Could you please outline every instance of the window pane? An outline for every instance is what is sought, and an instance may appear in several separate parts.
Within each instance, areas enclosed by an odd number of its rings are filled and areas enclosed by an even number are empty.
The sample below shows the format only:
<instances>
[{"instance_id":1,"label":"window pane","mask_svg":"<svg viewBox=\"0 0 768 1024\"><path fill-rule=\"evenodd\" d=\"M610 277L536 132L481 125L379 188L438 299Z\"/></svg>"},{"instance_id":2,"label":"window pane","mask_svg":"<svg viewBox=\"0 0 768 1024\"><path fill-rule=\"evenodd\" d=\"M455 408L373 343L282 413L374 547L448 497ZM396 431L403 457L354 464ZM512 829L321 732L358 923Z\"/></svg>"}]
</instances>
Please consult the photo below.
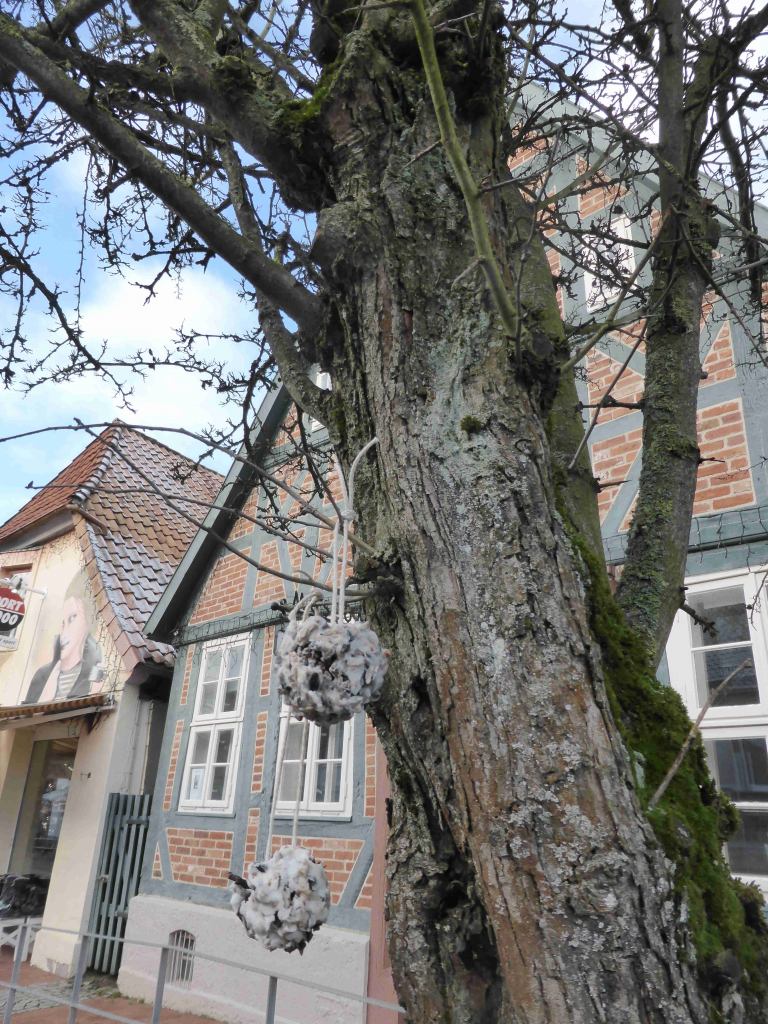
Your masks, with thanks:
<instances>
[{"instance_id":1,"label":"window pane","mask_svg":"<svg viewBox=\"0 0 768 1024\"><path fill-rule=\"evenodd\" d=\"M299 777L299 765L297 761L293 763L284 763L283 768L279 800L294 803L296 800ZM304 784L306 785L306 768Z\"/></svg>"},{"instance_id":2,"label":"window pane","mask_svg":"<svg viewBox=\"0 0 768 1024\"><path fill-rule=\"evenodd\" d=\"M768 875L768 812L740 811L741 827L727 845L728 857L732 871L737 874Z\"/></svg>"},{"instance_id":3,"label":"window pane","mask_svg":"<svg viewBox=\"0 0 768 1024\"><path fill-rule=\"evenodd\" d=\"M229 763L231 751L233 733L232 729L219 732L215 760L216 763L223 764Z\"/></svg>"},{"instance_id":4,"label":"window pane","mask_svg":"<svg viewBox=\"0 0 768 1024\"><path fill-rule=\"evenodd\" d=\"M205 764L207 759L210 737L210 731L196 732L194 739L194 746L190 764Z\"/></svg>"},{"instance_id":5,"label":"window pane","mask_svg":"<svg viewBox=\"0 0 768 1024\"><path fill-rule=\"evenodd\" d=\"M220 801L224 799L225 790L225 786L228 769L226 765L213 767L212 778L212 782L210 798L213 801Z\"/></svg>"},{"instance_id":6,"label":"window pane","mask_svg":"<svg viewBox=\"0 0 768 1024\"><path fill-rule=\"evenodd\" d=\"M201 767L193 767L190 770L186 794L186 800L203 800L205 772L205 768Z\"/></svg>"},{"instance_id":7,"label":"window pane","mask_svg":"<svg viewBox=\"0 0 768 1024\"><path fill-rule=\"evenodd\" d=\"M316 789L314 798L316 803L336 803L340 802L341 778L341 764L337 762L329 762L318 766Z\"/></svg>"},{"instance_id":8,"label":"window pane","mask_svg":"<svg viewBox=\"0 0 768 1024\"><path fill-rule=\"evenodd\" d=\"M320 726L320 731L318 751L318 759L323 760L331 758L341 758L343 754L343 744L344 728L343 724L336 724L331 726L326 725Z\"/></svg>"},{"instance_id":9,"label":"window pane","mask_svg":"<svg viewBox=\"0 0 768 1024\"><path fill-rule=\"evenodd\" d=\"M694 652L694 662L700 705L703 706L710 693L745 660L751 657L751 646L724 649ZM760 704L760 698L754 666L749 665L744 668L714 703L714 707L722 707Z\"/></svg>"},{"instance_id":10,"label":"window pane","mask_svg":"<svg viewBox=\"0 0 768 1024\"><path fill-rule=\"evenodd\" d=\"M211 683L203 683L201 700L198 714L213 714L215 709L215 703L217 687L217 682Z\"/></svg>"},{"instance_id":11,"label":"window pane","mask_svg":"<svg viewBox=\"0 0 768 1024\"><path fill-rule=\"evenodd\" d=\"M235 710L237 705L237 699L239 684L239 678L226 680L222 703L222 712L231 712Z\"/></svg>"},{"instance_id":12,"label":"window pane","mask_svg":"<svg viewBox=\"0 0 768 1024\"><path fill-rule=\"evenodd\" d=\"M743 588L739 586L722 590L713 591L689 597L688 602L701 617L713 623L717 631L717 635L713 637L697 624L692 626L693 646L697 647L750 641L749 623Z\"/></svg>"},{"instance_id":13,"label":"window pane","mask_svg":"<svg viewBox=\"0 0 768 1024\"><path fill-rule=\"evenodd\" d=\"M706 741L706 745L709 760L714 763L715 773L720 790L735 801L768 801L768 751L765 738Z\"/></svg>"},{"instance_id":14,"label":"window pane","mask_svg":"<svg viewBox=\"0 0 768 1024\"><path fill-rule=\"evenodd\" d=\"M244 646L237 647L228 649L227 654L226 670L225 675L227 678L234 677L240 678L242 674L244 654Z\"/></svg>"},{"instance_id":15,"label":"window pane","mask_svg":"<svg viewBox=\"0 0 768 1024\"><path fill-rule=\"evenodd\" d=\"M286 739L285 756L285 760L297 760L301 757L302 747L302 743L303 723L291 722L288 728L288 734Z\"/></svg>"},{"instance_id":16,"label":"window pane","mask_svg":"<svg viewBox=\"0 0 768 1024\"><path fill-rule=\"evenodd\" d=\"M209 654L206 660L205 672L203 677L205 681L218 680L221 664L222 656L221 651L216 651Z\"/></svg>"},{"instance_id":17,"label":"window pane","mask_svg":"<svg viewBox=\"0 0 768 1024\"><path fill-rule=\"evenodd\" d=\"M331 756L338 759L342 758L343 753L345 728L343 724L338 724L333 726L334 734L331 740Z\"/></svg>"}]
</instances>

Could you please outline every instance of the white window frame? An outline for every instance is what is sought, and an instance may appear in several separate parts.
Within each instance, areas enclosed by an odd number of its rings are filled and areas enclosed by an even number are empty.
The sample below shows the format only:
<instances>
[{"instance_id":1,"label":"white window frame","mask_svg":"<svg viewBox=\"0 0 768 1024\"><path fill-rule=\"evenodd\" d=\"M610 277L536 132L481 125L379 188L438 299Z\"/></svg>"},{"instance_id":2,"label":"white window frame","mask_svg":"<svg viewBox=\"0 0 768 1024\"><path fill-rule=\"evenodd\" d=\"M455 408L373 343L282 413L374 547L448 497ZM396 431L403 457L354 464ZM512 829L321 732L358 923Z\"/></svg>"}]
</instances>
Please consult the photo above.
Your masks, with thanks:
<instances>
[{"instance_id":1,"label":"white window frame","mask_svg":"<svg viewBox=\"0 0 768 1024\"><path fill-rule=\"evenodd\" d=\"M315 382L318 388L327 391L332 391L332 384L330 374L326 372L318 371ZM312 432L322 429L323 425L320 421L310 416L308 419L308 429Z\"/></svg>"},{"instance_id":2,"label":"white window frame","mask_svg":"<svg viewBox=\"0 0 768 1024\"><path fill-rule=\"evenodd\" d=\"M717 726L740 726L747 723L760 723L768 725L768 648L765 641L768 636L768 593L763 587L758 608L749 608L754 602L765 570L746 570L692 578L686 582L688 598L700 593L743 586L747 606L752 653L760 696L760 704L725 707L710 707L701 728L703 738L707 738L708 731ZM689 714L694 721L701 709L695 676L693 648L692 619L687 613L679 611L674 621L667 646L667 657L671 684L682 696Z\"/></svg>"},{"instance_id":3,"label":"white window frame","mask_svg":"<svg viewBox=\"0 0 768 1024\"><path fill-rule=\"evenodd\" d=\"M341 800L336 804L318 803L310 799L316 785L320 731L320 727L313 723L309 724L309 733L304 778L304 788L299 813L300 819L317 819L352 820L354 719L354 718L344 723L344 738L341 777ZM293 817L295 810L295 799L288 801L278 801L277 778L272 798L276 803L275 815L279 818ZM278 756L284 742L288 718L288 711L284 705L281 709L278 742Z\"/></svg>"},{"instance_id":4,"label":"white window frame","mask_svg":"<svg viewBox=\"0 0 768 1024\"><path fill-rule=\"evenodd\" d=\"M242 634L209 642L204 645L195 691L193 714L188 736L178 807L179 812L201 814L231 814L234 807L242 733L242 726L250 660L251 634ZM229 764L230 768L222 800L213 800L206 796L212 786L212 771L219 733L229 729L233 730ZM235 708L227 712L220 710L225 688L226 650L242 645L244 649L242 670ZM207 731L211 733L204 770L203 796L196 801L186 796L192 771L201 767L191 763L197 735ZM222 651L222 667L217 682L216 698L213 713L204 714L200 712L203 695L205 669L209 656Z\"/></svg>"},{"instance_id":5,"label":"white window frame","mask_svg":"<svg viewBox=\"0 0 768 1024\"><path fill-rule=\"evenodd\" d=\"M26 612L23 620L8 633L0 634L0 653L13 651L17 650L24 623L29 614L28 597L25 592L24 599ZM32 570L28 569L17 573L12 573L11 576L0 578L0 585L8 585L11 577L18 575L22 578L24 585L29 586L32 574Z\"/></svg>"},{"instance_id":6,"label":"white window frame","mask_svg":"<svg viewBox=\"0 0 768 1024\"><path fill-rule=\"evenodd\" d=\"M593 289L597 277L588 270L584 268L583 276L586 308L590 312L606 308L617 298L621 291L620 287L611 288L603 287L603 291ZM607 225L612 235L632 241L632 225L629 218L625 213L613 215ZM617 245L618 249L622 250L621 259L626 262L629 274L633 273L636 265L635 261L634 246L630 245L624 246ZM600 236L587 236L591 247L597 248L604 243Z\"/></svg>"},{"instance_id":7,"label":"white window frame","mask_svg":"<svg viewBox=\"0 0 768 1024\"><path fill-rule=\"evenodd\" d=\"M711 728L701 727L702 741L744 739L762 739L768 741L768 731L765 726L748 725ZM764 801L732 801L739 811L754 811L768 813L768 798ZM755 883L764 890L768 892L768 875L756 875L737 873L733 872L734 876L746 883ZM715 770L716 766L709 764L710 770L716 783ZM727 844L724 844L724 853L728 861Z\"/></svg>"},{"instance_id":8,"label":"white window frame","mask_svg":"<svg viewBox=\"0 0 768 1024\"><path fill-rule=\"evenodd\" d=\"M755 669L761 700L761 704L730 707L710 707L700 727L702 741L742 739L768 739L768 590L764 587L760 592L759 607L747 610ZM694 672L692 618L680 610L676 616L667 646L667 658L671 684L683 698L690 716L695 720L700 710L699 699ZM686 580L687 596L694 596L698 593L729 589L739 585L743 586L747 605L753 604L767 567L761 566L751 570L747 568L692 577ZM734 801L736 808L746 811L768 812L768 799L764 801ZM768 875L733 874L746 883L756 883L764 892L768 892ZM709 766L714 778L714 766Z\"/></svg>"}]
</instances>

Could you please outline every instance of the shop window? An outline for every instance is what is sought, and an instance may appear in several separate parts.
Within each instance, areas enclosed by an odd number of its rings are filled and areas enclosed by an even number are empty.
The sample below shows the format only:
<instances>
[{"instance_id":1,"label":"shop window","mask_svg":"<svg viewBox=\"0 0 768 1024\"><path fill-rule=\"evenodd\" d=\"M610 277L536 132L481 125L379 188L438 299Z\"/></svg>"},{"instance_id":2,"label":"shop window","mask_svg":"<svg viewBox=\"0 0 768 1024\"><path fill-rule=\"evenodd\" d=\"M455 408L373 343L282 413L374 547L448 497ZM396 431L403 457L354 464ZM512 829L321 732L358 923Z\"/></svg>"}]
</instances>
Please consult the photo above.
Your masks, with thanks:
<instances>
[{"instance_id":1,"label":"shop window","mask_svg":"<svg viewBox=\"0 0 768 1024\"><path fill-rule=\"evenodd\" d=\"M310 723L300 807L300 815L315 817L343 817L351 815L351 771L353 723L349 722L320 726ZM277 813L285 815L294 813L299 781L300 761L304 723L292 720L288 726L288 717L286 713L281 717L280 746L286 744L280 791L277 795Z\"/></svg>"},{"instance_id":2,"label":"shop window","mask_svg":"<svg viewBox=\"0 0 768 1024\"><path fill-rule=\"evenodd\" d=\"M169 945L171 949L168 960L167 981L172 984L188 984L192 982L194 967L194 954L196 940L193 934L181 929L171 933L169 937Z\"/></svg>"},{"instance_id":3,"label":"shop window","mask_svg":"<svg viewBox=\"0 0 768 1024\"><path fill-rule=\"evenodd\" d=\"M593 311L601 308L616 300L621 290L620 278L628 279L635 270L634 247L597 236L588 236L585 240L584 256L586 267L583 275L587 309ZM631 222L627 216L617 212L610 219L609 228L612 235L628 240L632 238Z\"/></svg>"},{"instance_id":4,"label":"shop window","mask_svg":"<svg viewBox=\"0 0 768 1024\"><path fill-rule=\"evenodd\" d=\"M15 835L9 868L10 874L21 875L32 874L50 878L63 824L66 805L78 740L73 738L34 742Z\"/></svg>"},{"instance_id":5,"label":"shop window","mask_svg":"<svg viewBox=\"0 0 768 1024\"><path fill-rule=\"evenodd\" d=\"M195 709L188 739L186 763L182 783L179 810L188 812L221 813L231 811L234 798L237 760L240 744L248 662L248 640L237 639L207 645L204 652L195 700Z\"/></svg>"}]
</instances>

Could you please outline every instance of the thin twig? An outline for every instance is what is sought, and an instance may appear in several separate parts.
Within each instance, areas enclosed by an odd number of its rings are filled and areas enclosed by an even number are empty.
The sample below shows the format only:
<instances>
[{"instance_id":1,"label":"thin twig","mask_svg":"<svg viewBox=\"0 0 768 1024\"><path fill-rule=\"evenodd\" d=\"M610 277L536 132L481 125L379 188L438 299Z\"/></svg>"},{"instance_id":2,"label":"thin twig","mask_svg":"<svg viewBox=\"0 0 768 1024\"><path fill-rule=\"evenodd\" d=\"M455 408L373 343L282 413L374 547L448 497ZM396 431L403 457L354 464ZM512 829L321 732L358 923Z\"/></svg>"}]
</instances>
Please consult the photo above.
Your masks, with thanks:
<instances>
[{"instance_id":1,"label":"thin twig","mask_svg":"<svg viewBox=\"0 0 768 1024\"><path fill-rule=\"evenodd\" d=\"M484 263L484 257L478 257L452 282L451 289L452 290L457 286L460 281L472 272L476 268Z\"/></svg>"},{"instance_id":2,"label":"thin twig","mask_svg":"<svg viewBox=\"0 0 768 1024\"><path fill-rule=\"evenodd\" d=\"M698 732L702 721L706 713L720 694L728 687L741 670L752 663L752 659L747 659L738 666L709 696L696 721L692 726L688 735L678 755L661 784L656 791L648 805L648 811L653 810L667 789L680 766L686 753Z\"/></svg>"},{"instance_id":3,"label":"thin twig","mask_svg":"<svg viewBox=\"0 0 768 1024\"><path fill-rule=\"evenodd\" d=\"M484 4L480 24L477 43L477 53L478 59L482 57L484 42L490 15L491 4L492 0L484 0Z\"/></svg>"},{"instance_id":4,"label":"thin twig","mask_svg":"<svg viewBox=\"0 0 768 1024\"><path fill-rule=\"evenodd\" d=\"M568 473L573 470L596 425L600 412L604 408L613 389L629 365L631 360L637 351L645 336L650 317L647 316L639 335L616 375L597 404L593 417L588 428L585 432L574 455L568 467Z\"/></svg>"},{"instance_id":5,"label":"thin twig","mask_svg":"<svg viewBox=\"0 0 768 1024\"><path fill-rule=\"evenodd\" d=\"M591 351L604 335L612 329L615 319L624 300L629 291L650 259L657 244L662 235L663 227L672 212L670 208L664 213L659 230L630 278L623 287L612 307L607 318L584 346L573 356L561 366L561 373L568 371L573 367Z\"/></svg>"},{"instance_id":6,"label":"thin twig","mask_svg":"<svg viewBox=\"0 0 768 1024\"><path fill-rule=\"evenodd\" d=\"M417 154L405 164L403 170L404 170L431 152L443 143L440 139L435 142Z\"/></svg>"}]
</instances>

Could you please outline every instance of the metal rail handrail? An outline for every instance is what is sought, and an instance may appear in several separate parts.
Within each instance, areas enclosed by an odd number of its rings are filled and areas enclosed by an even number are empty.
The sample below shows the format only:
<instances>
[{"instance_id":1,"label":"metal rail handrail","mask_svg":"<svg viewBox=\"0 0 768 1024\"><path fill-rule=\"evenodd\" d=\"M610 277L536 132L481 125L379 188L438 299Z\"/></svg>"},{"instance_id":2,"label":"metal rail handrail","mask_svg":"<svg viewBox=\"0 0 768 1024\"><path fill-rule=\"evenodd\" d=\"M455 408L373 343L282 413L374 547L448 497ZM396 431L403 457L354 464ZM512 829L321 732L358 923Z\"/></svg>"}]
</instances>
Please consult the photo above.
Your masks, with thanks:
<instances>
[{"instance_id":1,"label":"metal rail handrail","mask_svg":"<svg viewBox=\"0 0 768 1024\"><path fill-rule=\"evenodd\" d=\"M159 1024L169 954L177 948L166 944L149 942L137 939L45 927L46 931L77 936L80 943L72 993L69 999L46 994L46 998L70 1008L68 1024L74 1024L79 1010L126 1024L136 1024L132 1020L79 1003L81 985L86 968L89 942L98 939L127 943L160 950L160 955L151 1024ZM399 1014L405 1014L406 1010L398 1005L308 981L249 965L239 963L194 950L186 950L185 955L268 977L267 1005L264 1024L274 1024L278 981L298 985L305 988L364 1004L390 1010ZM11 983L0 981L0 986L9 990L2 1024L10 1024L15 999L25 943L26 929L30 926L27 919L20 927L15 952ZM34 990L37 986L23 986ZM36 926L39 932L44 926Z\"/></svg>"}]
</instances>

